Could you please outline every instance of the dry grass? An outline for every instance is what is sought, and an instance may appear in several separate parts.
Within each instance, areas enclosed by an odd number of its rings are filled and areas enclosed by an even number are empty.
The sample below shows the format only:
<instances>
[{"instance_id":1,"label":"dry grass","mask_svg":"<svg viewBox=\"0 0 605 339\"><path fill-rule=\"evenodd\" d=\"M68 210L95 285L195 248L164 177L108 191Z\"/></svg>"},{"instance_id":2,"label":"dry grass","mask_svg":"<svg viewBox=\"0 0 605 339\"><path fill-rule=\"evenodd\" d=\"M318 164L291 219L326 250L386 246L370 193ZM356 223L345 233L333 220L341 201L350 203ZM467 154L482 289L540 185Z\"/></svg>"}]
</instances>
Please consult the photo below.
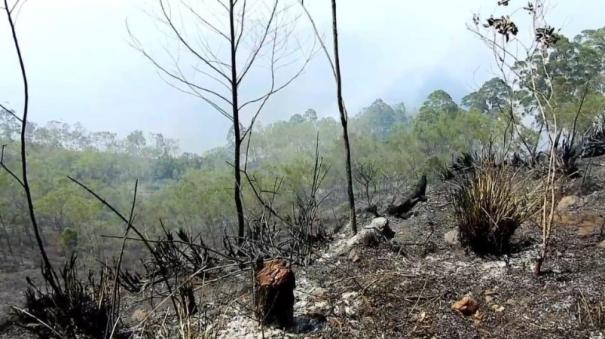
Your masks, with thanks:
<instances>
[{"instance_id":1,"label":"dry grass","mask_svg":"<svg viewBox=\"0 0 605 339\"><path fill-rule=\"evenodd\" d=\"M539 207L539 201L536 194L537 189L532 189L533 184L520 172L506 166L497 166L487 165L459 178L451 187L448 193L453 209L453 216L459 230L461 242L478 253L487 254L504 254L509 248L510 238L518 227L536 213Z\"/></svg>"}]
</instances>

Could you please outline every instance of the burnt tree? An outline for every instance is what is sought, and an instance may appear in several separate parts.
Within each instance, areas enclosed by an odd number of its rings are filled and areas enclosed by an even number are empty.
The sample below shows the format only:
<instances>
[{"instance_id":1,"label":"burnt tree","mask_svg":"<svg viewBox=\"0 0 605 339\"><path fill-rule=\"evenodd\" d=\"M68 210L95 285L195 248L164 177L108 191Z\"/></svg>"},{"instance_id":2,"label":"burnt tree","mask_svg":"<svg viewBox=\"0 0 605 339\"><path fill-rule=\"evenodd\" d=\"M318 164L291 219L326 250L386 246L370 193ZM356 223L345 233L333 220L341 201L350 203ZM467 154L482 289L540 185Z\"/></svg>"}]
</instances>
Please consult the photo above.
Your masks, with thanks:
<instances>
[{"instance_id":1,"label":"burnt tree","mask_svg":"<svg viewBox=\"0 0 605 339\"><path fill-rule=\"evenodd\" d=\"M313 53L304 54L300 45L292 43L295 31L296 15L290 15L292 7L279 0L264 2L252 2L245 0L220 0L200 3L185 0L173 3L165 0L157 0L159 9L158 18L176 44L165 49L169 63L147 50L129 29L133 46L156 67L167 83L178 90L202 100L231 123L233 153L234 201L237 217L237 236L239 245L244 240L246 227L242 193L242 172L246 170L244 158L249 148L244 147L245 140L249 140L256 120L271 97L285 88L301 75ZM251 81L251 75L267 77L267 88L261 89ZM195 35L187 27L195 27ZM301 53L304 58L296 58Z\"/></svg>"}]
</instances>

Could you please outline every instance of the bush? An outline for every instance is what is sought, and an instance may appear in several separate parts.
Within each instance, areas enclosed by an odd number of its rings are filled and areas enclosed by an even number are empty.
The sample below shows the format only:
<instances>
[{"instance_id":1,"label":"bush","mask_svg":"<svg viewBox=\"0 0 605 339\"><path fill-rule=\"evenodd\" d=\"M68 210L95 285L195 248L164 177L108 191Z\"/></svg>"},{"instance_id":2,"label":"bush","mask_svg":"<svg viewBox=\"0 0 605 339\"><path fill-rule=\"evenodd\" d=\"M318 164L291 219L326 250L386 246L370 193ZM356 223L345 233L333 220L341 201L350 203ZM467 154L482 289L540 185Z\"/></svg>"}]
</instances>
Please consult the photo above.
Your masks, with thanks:
<instances>
[{"instance_id":1,"label":"bush","mask_svg":"<svg viewBox=\"0 0 605 339\"><path fill-rule=\"evenodd\" d=\"M68 227L63 230L63 231L59 239L59 244L64 253L71 253L75 250L78 243L78 233L74 230Z\"/></svg>"},{"instance_id":2,"label":"bush","mask_svg":"<svg viewBox=\"0 0 605 339\"><path fill-rule=\"evenodd\" d=\"M539 199L527 189L529 182L522 177L521 173L507 166L486 165L457 178L450 188L448 194L453 207L453 215L459 229L460 242L480 254L505 254L510 248L510 240L516 229L537 211Z\"/></svg>"}]
</instances>

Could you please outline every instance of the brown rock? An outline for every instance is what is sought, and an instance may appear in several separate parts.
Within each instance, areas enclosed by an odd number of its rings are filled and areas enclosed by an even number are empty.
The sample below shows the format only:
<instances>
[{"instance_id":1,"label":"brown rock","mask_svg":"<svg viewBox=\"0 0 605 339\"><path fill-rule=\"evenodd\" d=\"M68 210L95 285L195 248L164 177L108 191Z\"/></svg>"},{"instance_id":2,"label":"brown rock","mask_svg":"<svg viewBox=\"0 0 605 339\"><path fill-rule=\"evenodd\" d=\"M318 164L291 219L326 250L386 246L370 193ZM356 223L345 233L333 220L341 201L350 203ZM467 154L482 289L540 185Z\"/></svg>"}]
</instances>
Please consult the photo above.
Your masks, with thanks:
<instances>
[{"instance_id":1,"label":"brown rock","mask_svg":"<svg viewBox=\"0 0 605 339\"><path fill-rule=\"evenodd\" d=\"M559 225L577 230L577 234L580 236L586 236L599 232L605 221L604 217L593 212L585 212L581 213L561 211L555 215L555 222Z\"/></svg>"},{"instance_id":2,"label":"brown rock","mask_svg":"<svg viewBox=\"0 0 605 339\"><path fill-rule=\"evenodd\" d=\"M452 309L461 313L466 316L469 316L474 314L479 308L479 303L469 296L465 296L465 297L458 301L452 305Z\"/></svg>"},{"instance_id":3,"label":"brown rock","mask_svg":"<svg viewBox=\"0 0 605 339\"><path fill-rule=\"evenodd\" d=\"M572 207L578 205L580 201L580 197L573 195L569 195L571 196L566 196L562 198L559 202L557 206L557 210L561 211L565 210L569 210Z\"/></svg>"}]
</instances>

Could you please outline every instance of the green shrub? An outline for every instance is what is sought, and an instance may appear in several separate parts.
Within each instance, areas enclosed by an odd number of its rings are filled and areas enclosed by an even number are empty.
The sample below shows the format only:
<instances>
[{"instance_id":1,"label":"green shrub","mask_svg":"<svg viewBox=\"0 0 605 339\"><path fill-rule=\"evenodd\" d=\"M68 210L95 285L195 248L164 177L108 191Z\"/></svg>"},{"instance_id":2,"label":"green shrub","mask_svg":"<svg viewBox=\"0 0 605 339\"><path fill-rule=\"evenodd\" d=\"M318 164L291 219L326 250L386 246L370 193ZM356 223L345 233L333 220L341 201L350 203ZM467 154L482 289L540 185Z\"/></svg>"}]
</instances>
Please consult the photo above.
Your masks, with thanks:
<instances>
[{"instance_id":1,"label":"green shrub","mask_svg":"<svg viewBox=\"0 0 605 339\"><path fill-rule=\"evenodd\" d=\"M59 239L59 244L62 250L67 253L72 252L75 250L78 243L78 235L77 231L76 231L71 228L67 227L63 231Z\"/></svg>"}]
</instances>

